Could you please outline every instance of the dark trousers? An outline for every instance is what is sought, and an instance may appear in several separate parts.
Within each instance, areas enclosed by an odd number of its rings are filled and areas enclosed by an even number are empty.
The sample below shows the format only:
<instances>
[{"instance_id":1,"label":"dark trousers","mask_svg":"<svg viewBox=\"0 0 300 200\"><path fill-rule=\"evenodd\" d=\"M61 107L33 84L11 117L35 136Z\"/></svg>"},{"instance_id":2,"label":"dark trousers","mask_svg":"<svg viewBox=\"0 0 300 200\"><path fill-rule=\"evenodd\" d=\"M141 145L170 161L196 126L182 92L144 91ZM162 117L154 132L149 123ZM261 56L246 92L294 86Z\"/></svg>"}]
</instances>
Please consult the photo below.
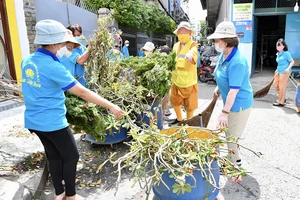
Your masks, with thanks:
<instances>
[{"instance_id":1,"label":"dark trousers","mask_svg":"<svg viewBox=\"0 0 300 200\"><path fill-rule=\"evenodd\" d=\"M48 132L43 132L29 129L29 131L35 133L40 139L44 147L49 165L49 169L55 190L56 195L60 195L65 191L67 196L72 196L76 194L75 188L76 170L76 166L79 158L79 154L73 134L69 126L67 127L56 131ZM65 182L65 190L62 184L62 180L66 181Z\"/></svg>"}]
</instances>

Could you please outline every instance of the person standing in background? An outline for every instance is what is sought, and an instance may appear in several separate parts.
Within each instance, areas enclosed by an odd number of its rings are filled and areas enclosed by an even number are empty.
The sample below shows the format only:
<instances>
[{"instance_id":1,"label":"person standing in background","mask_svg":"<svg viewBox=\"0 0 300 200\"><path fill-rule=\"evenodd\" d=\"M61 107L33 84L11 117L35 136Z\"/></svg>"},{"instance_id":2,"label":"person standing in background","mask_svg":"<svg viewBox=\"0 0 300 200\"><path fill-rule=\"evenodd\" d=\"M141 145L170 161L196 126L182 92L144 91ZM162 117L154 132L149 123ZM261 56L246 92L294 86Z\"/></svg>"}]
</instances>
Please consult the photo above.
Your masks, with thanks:
<instances>
[{"instance_id":1,"label":"person standing in background","mask_svg":"<svg viewBox=\"0 0 300 200\"><path fill-rule=\"evenodd\" d=\"M124 57L125 58L129 58L130 57L128 48L129 46L129 41L127 40L125 40L125 43L123 44L125 44L122 49L122 53Z\"/></svg>"},{"instance_id":2,"label":"person standing in background","mask_svg":"<svg viewBox=\"0 0 300 200\"><path fill-rule=\"evenodd\" d=\"M75 76L79 83L81 83L83 86L88 87L88 86L84 77L84 63L88 60L89 56L89 45L87 48L83 43L84 39L83 41L82 29L80 25L76 24L69 24L71 25L67 26L67 29L71 30L74 37L81 45L78 47L73 49L72 54L69 58L70 61L75 64Z\"/></svg>"},{"instance_id":3,"label":"person standing in background","mask_svg":"<svg viewBox=\"0 0 300 200\"><path fill-rule=\"evenodd\" d=\"M294 61L291 55L288 51L288 47L284 39L279 39L276 44L277 54L276 62L278 63L275 73L274 83L273 84L278 94L278 100L272 104L274 105L272 106L284 106L286 99L285 101L286 88L290 73L291 73L291 69L294 65Z\"/></svg>"},{"instance_id":4,"label":"person standing in background","mask_svg":"<svg viewBox=\"0 0 300 200\"><path fill-rule=\"evenodd\" d=\"M72 37L72 40L68 41L66 45L68 52L61 58L59 58L60 62L69 70L72 76L75 76L75 63L72 62L69 58L72 54L73 49L79 47L80 45L74 38L71 31L69 29L68 32L70 36L71 39Z\"/></svg>"},{"instance_id":5,"label":"person standing in background","mask_svg":"<svg viewBox=\"0 0 300 200\"><path fill-rule=\"evenodd\" d=\"M184 21L179 24L177 29L173 32L178 36L179 42L174 45L173 50L176 54L176 64L175 69L172 73L172 84L171 89L170 100L171 104L175 111L176 115L176 119L172 122L170 122L170 125L174 125L178 123L183 120L181 108L182 104L187 112L186 120L193 117L194 111L198 106L198 94L197 71L197 67L196 65L198 60L197 43L191 39L191 35L195 33L191 26L189 22Z\"/></svg>"},{"instance_id":6,"label":"person standing in background","mask_svg":"<svg viewBox=\"0 0 300 200\"><path fill-rule=\"evenodd\" d=\"M151 42L146 42L142 48L143 52L144 52L145 56L147 56L153 53L155 48L155 45Z\"/></svg>"}]
</instances>

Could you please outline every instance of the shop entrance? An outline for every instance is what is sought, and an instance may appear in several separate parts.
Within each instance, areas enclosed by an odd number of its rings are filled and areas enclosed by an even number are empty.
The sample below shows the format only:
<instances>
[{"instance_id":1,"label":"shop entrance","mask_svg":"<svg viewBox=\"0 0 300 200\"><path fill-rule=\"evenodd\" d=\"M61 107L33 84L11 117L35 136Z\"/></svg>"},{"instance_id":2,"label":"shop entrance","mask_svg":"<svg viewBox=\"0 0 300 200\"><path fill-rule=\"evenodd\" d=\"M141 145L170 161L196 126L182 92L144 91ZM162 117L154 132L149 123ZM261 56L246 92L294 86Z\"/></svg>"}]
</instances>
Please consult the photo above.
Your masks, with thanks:
<instances>
[{"instance_id":1,"label":"shop entrance","mask_svg":"<svg viewBox=\"0 0 300 200\"><path fill-rule=\"evenodd\" d=\"M255 70L258 71L263 71L267 70L271 71L275 71L277 67L276 58L276 52L277 54L276 45L277 39L284 38L285 34L286 19L286 15L278 15L276 16L257 16L257 25L256 48L256 66Z\"/></svg>"}]
</instances>

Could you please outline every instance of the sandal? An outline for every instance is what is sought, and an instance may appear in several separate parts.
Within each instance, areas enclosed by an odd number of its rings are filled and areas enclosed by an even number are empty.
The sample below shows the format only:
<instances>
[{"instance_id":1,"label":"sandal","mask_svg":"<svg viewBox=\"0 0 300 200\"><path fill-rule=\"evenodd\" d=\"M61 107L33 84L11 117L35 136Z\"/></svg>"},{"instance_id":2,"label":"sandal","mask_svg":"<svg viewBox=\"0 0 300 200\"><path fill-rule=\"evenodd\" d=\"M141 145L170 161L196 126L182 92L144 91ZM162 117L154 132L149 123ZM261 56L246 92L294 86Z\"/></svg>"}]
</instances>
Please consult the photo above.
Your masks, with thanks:
<instances>
[{"instance_id":1,"label":"sandal","mask_svg":"<svg viewBox=\"0 0 300 200\"><path fill-rule=\"evenodd\" d=\"M274 105L272 106L277 106L284 107L286 105L278 103L277 102L272 104Z\"/></svg>"}]
</instances>

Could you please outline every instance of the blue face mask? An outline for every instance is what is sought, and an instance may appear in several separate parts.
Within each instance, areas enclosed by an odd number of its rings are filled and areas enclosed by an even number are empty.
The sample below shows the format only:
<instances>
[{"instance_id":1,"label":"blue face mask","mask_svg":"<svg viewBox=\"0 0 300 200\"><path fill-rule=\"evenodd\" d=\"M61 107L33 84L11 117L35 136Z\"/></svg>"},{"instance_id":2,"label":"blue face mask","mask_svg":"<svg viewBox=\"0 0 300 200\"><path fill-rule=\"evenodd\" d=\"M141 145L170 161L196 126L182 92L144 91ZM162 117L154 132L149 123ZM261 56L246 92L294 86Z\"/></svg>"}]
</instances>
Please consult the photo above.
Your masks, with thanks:
<instances>
[{"instance_id":1,"label":"blue face mask","mask_svg":"<svg viewBox=\"0 0 300 200\"><path fill-rule=\"evenodd\" d=\"M84 46L88 45L88 41L86 39L83 35L75 37L74 37L76 41L80 43L80 44Z\"/></svg>"}]
</instances>

